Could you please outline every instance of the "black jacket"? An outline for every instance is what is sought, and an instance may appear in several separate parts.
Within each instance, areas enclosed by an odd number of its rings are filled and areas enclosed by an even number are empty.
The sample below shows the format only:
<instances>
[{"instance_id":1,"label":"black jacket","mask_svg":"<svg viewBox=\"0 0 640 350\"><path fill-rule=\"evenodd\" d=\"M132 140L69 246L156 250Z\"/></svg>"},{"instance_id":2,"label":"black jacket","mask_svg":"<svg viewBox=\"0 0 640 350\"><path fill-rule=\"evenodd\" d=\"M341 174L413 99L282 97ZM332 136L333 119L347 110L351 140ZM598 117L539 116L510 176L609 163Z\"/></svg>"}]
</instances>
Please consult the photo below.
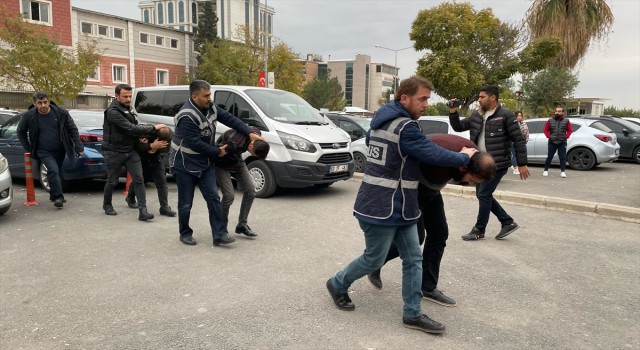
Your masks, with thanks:
<instances>
[{"instance_id":1,"label":"black jacket","mask_svg":"<svg viewBox=\"0 0 640 350\"><path fill-rule=\"evenodd\" d=\"M516 118L512 112L498 104L493 115L487 119L485 129L485 143L486 151L494 158L497 169L503 169L511 166L511 144L515 144L517 163L520 166L527 166L527 156L526 141L523 136ZM461 120L457 111L449 115L450 122L453 129L458 132L470 130L470 140L477 144L483 123L483 117L478 111L474 111L471 116Z\"/></svg>"},{"instance_id":2,"label":"black jacket","mask_svg":"<svg viewBox=\"0 0 640 350\"><path fill-rule=\"evenodd\" d=\"M138 125L135 115L131 110L114 99L108 108L104 111L103 138L103 150L125 153L133 151L138 142L138 137L147 137L155 135L155 127L150 125Z\"/></svg>"},{"instance_id":3,"label":"black jacket","mask_svg":"<svg viewBox=\"0 0 640 350\"><path fill-rule=\"evenodd\" d=\"M51 111L57 115L59 123L59 135L67 156L71 164L75 164L77 154L84 151L84 146L79 137L78 129L69 113L64 109L59 107L54 103L50 101ZM31 153L31 157L35 159L39 159L38 157L39 123L37 110L34 106L30 106L27 112L24 113L19 123L17 130L18 137L25 151Z\"/></svg>"},{"instance_id":4,"label":"black jacket","mask_svg":"<svg viewBox=\"0 0 640 350\"><path fill-rule=\"evenodd\" d=\"M249 136L240 133L233 129L229 129L218 138L216 142L219 145L227 144L227 154L223 157L215 157L214 162L216 166L225 170L235 172L240 168L244 162L242 155L245 151L246 152L251 141ZM254 127L250 127L251 132L261 136L261 133L259 129Z\"/></svg>"}]
</instances>

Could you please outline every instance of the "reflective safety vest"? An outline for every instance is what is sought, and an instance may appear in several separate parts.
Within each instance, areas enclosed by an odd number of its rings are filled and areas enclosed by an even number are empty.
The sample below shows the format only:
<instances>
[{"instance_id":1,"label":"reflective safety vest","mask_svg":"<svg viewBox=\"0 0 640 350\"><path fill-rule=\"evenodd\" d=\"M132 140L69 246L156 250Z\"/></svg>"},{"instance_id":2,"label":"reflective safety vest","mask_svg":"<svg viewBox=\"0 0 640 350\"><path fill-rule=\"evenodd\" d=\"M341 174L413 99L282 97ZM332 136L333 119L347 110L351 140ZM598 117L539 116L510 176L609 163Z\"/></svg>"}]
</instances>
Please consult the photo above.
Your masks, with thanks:
<instances>
[{"instance_id":1,"label":"reflective safety vest","mask_svg":"<svg viewBox=\"0 0 640 350\"><path fill-rule=\"evenodd\" d=\"M214 107L209 109L206 116L189 100L176 115L174 118L175 131L171 143L170 158L170 166L174 167L178 154L178 161L182 163L180 167L190 172L201 172L207 169L211 164L211 159L207 156L202 156L196 151L191 149L183 144L183 132L180 127L179 122L186 118L185 122L191 121L198 126L202 141L211 145L215 144L215 136L217 116L217 109Z\"/></svg>"},{"instance_id":2,"label":"reflective safety vest","mask_svg":"<svg viewBox=\"0 0 640 350\"><path fill-rule=\"evenodd\" d=\"M406 125L415 121L405 117L399 117L389 122L380 129L371 130L368 145L367 165L355 203L354 210L356 214L375 219L388 219L393 215L394 211L401 210L402 219L409 221L419 218L420 212L417 199L419 180L419 163L417 159L401 154L400 143L401 133ZM394 197L397 191L401 191L402 199L402 208L394 208Z\"/></svg>"}]
</instances>

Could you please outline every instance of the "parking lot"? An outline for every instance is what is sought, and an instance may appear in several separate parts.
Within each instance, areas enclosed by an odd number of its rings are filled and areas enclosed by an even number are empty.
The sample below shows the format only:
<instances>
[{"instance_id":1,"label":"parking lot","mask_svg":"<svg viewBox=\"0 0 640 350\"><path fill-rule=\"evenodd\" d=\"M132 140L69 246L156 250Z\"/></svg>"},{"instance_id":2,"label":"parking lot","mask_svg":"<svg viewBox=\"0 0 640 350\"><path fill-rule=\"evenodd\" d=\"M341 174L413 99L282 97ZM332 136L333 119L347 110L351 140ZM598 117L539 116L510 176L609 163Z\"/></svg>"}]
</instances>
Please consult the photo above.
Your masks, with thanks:
<instances>
[{"instance_id":1,"label":"parking lot","mask_svg":"<svg viewBox=\"0 0 640 350\"><path fill-rule=\"evenodd\" d=\"M449 327L443 336L434 336L401 327L400 261L392 261L383 271L384 290L378 292L364 279L356 282L350 292L357 309L349 314L336 309L323 285L330 276L363 251L363 238L351 211L359 182L351 179L324 189L287 190L270 199L256 199L249 223L260 234L255 240L240 238L231 247L213 247L203 200L197 194L192 220L198 245L192 248L178 242L177 219L157 216L151 223L137 222L137 212L126 208L124 197L114 200L118 217L108 217L101 211L101 182L87 183L67 195L68 202L62 210L55 209L41 190L36 191L40 206L27 208L18 203L0 221L0 344L6 349L403 349L432 348L461 349L639 349L640 271L640 224L513 205L506 208L522 227L505 241L494 240L490 234L483 241L465 242L459 238L472 227L478 207L474 199L445 196L451 234L442 267L440 288L459 302L456 308L446 308L424 301L424 312ZM590 192L593 199L615 192L596 183L587 173L569 172L569 178L547 177L541 188L569 189L571 194ZM155 190L149 186L150 209L157 213ZM638 193L640 185L634 182L621 192ZM539 174L526 182L531 189L542 178ZM176 202L175 183L170 183L170 201ZM622 164L625 169L637 173L636 164ZM487 232L499 230L493 217ZM231 219L237 216L238 202L232 208ZM625 196L617 195L611 201L618 202ZM17 198L25 194L16 186ZM613 176L605 169L603 177ZM512 185L509 177L504 187Z\"/></svg>"}]
</instances>

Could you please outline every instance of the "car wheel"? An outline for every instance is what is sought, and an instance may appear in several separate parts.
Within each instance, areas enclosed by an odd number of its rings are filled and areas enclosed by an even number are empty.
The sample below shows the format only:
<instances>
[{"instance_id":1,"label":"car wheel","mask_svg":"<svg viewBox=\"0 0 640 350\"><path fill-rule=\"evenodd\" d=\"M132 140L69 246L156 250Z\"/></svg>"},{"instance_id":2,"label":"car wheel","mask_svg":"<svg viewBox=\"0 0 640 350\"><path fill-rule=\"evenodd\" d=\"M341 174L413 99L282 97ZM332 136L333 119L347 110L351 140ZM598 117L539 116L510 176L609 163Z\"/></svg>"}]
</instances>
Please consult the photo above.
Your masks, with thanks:
<instances>
[{"instance_id":1,"label":"car wheel","mask_svg":"<svg viewBox=\"0 0 640 350\"><path fill-rule=\"evenodd\" d=\"M636 163L640 164L640 146L639 146L635 148L632 154L634 159Z\"/></svg>"},{"instance_id":2,"label":"car wheel","mask_svg":"<svg viewBox=\"0 0 640 350\"><path fill-rule=\"evenodd\" d=\"M570 151L567 156L567 160L569 167L575 170L583 171L593 169L596 163L595 154L588 149L584 148L578 148Z\"/></svg>"},{"instance_id":3,"label":"car wheel","mask_svg":"<svg viewBox=\"0 0 640 350\"><path fill-rule=\"evenodd\" d=\"M366 165L366 157L362 154L358 152L354 152L353 155L354 156L355 172L358 172L363 173Z\"/></svg>"},{"instance_id":4,"label":"car wheel","mask_svg":"<svg viewBox=\"0 0 640 350\"><path fill-rule=\"evenodd\" d=\"M43 188L46 192L50 192L50 185L47 176L48 171L47 167L43 164L41 162L39 169L39 180ZM67 190L69 186L69 182L63 179L62 179L61 183L63 192Z\"/></svg>"},{"instance_id":5,"label":"car wheel","mask_svg":"<svg viewBox=\"0 0 640 350\"><path fill-rule=\"evenodd\" d=\"M247 165L249 173L253 180L255 185L256 197L261 198L267 198L273 195L277 189L277 184L274 177L273 173L269 167L264 161L260 160L255 160Z\"/></svg>"}]
</instances>

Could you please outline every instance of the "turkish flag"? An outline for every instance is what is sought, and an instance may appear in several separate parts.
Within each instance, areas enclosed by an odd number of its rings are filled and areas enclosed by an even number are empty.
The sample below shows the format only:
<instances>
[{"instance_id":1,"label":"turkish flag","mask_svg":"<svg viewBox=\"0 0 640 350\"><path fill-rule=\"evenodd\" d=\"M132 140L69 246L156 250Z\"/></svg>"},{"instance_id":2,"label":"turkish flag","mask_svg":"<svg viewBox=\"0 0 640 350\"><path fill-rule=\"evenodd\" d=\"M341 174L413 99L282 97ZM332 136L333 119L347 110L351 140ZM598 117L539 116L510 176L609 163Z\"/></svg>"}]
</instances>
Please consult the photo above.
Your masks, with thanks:
<instances>
[{"instance_id":1,"label":"turkish flag","mask_svg":"<svg viewBox=\"0 0 640 350\"><path fill-rule=\"evenodd\" d=\"M266 81L265 72L263 71L262 70L259 74L259 86L261 87L265 87L266 85Z\"/></svg>"}]
</instances>

